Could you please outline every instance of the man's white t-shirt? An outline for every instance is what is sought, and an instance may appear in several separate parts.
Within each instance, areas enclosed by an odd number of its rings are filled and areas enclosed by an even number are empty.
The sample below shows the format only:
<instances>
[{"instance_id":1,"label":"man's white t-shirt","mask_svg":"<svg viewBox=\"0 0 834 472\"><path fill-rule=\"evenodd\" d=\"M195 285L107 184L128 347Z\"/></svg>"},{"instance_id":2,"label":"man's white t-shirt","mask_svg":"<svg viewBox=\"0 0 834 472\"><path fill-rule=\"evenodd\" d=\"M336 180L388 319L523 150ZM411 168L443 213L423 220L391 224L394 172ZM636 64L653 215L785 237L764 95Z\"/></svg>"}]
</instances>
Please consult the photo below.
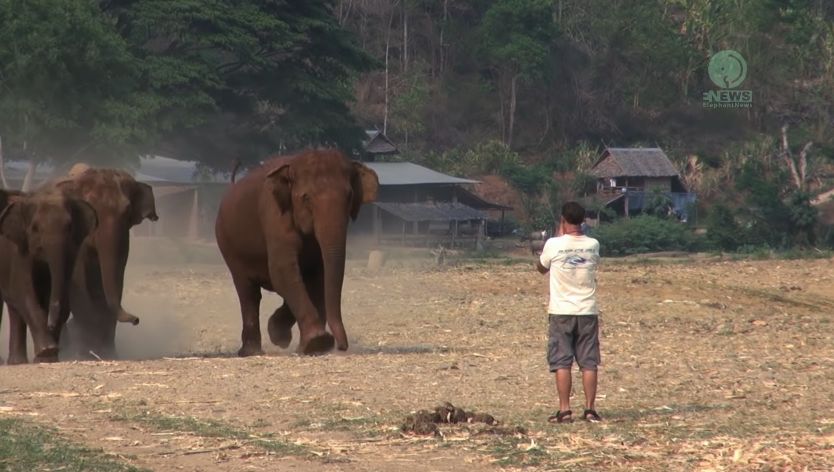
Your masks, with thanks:
<instances>
[{"instance_id":1,"label":"man's white t-shirt","mask_svg":"<svg viewBox=\"0 0 834 472\"><path fill-rule=\"evenodd\" d=\"M564 235L548 239L543 248L540 258L541 265L549 269L550 297L548 312L555 315L595 315L599 313L596 300L596 271L600 259L599 252L599 243L596 239L586 236Z\"/></svg>"}]
</instances>

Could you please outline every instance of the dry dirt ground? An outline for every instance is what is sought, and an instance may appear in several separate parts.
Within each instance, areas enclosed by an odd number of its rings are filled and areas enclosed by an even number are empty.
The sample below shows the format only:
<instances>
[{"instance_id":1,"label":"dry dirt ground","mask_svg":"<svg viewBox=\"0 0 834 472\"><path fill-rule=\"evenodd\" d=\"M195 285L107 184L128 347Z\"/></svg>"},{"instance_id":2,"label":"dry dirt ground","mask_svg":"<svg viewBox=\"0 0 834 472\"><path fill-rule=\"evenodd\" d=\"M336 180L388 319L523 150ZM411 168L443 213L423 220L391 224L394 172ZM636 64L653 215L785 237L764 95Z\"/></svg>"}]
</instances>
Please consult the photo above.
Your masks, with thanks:
<instances>
[{"instance_id":1,"label":"dry dirt ground","mask_svg":"<svg viewBox=\"0 0 834 472\"><path fill-rule=\"evenodd\" d=\"M547 282L520 253L518 259L459 263L438 267L430 261L390 262L379 275L369 275L359 261L348 267L344 295L344 315L352 344L349 352L303 358L269 345L264 323L279 299L267 295L261 308L266 356L242 359L233 356L239 346L240 321L236 297L223 265L164 266L130 265L125 305L143 318L139 327L120 326L119 339L122 355L136 360L0 367L0 418L47 426L60 437L100 450L122 465L157 471L324 470L328 471L587 470L834 470L834 264L829 260L732 261L706 257L659 261L606 259L600 273L603 365L600 370L599 411L606 421L600 424L550 425L545 419L556 408L554 383L545 363ZM408 413L445 402L494 415L501 423L498 428L481 425L440 425L441 437L401 434L400 427ZM573 403L581 412L582 392L575 380ZM0 469L15 467L14 458L0 458Z\"/></svg>"}]
</instances>

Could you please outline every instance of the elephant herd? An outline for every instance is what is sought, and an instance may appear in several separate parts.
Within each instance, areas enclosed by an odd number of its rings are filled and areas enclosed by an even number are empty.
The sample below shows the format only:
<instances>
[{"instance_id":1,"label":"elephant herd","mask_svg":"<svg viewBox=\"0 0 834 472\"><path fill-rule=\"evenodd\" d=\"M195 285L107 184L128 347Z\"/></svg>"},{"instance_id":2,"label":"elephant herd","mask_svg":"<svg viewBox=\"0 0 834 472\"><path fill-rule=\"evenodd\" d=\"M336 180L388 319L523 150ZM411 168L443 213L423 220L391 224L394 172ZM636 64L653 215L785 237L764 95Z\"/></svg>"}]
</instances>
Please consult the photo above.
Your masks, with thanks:
<instances>
[{"instance_id":1,"label":"elephant herd","mask_svg":"<svg viewBox=\"0 0 834 472\"><path fill-rule=\"evenodd\" d=\"M115 331L117 322L139 323L139 319L122 308L123 283L129 248L129 229L145 219L157 220L153 191L149 185L135 181L128 173L120 170L91 168L79 163L66 176L46 183L34 192L28 193L0 190L0 289L0 302L5 302L9 313L9 364L27 363L26 328L30 330L34 344L35 361L42 362L57 361L62 329L72 313L72 320L67 331L76 352L65 354L72 357L95 355L102 357L115 357Z\"/></svg>"},{"instance_id":2,"label":"elephant herd","mask_svg":"<svg viewBox=\"0 0 834 472\"><path fill-rule=\"evenodd\" d=\"M121 307L131 228L145 220L157 221L153 189L121 170L92 168L79 163L65 176L48 182L32 193L0 190L0 323L4 301L9 313L9 364L27 363L27 326L33 338L35 362L57 362L60 348L62 358L116 358L115 332L118 322L138 324L140 319ZM348 219L356 219L360 206L377 198L378 177L371 169L335 150L320 149L272 158L230 186L221 203L216 223L216 242L231 274L240 303L243 328L240 356L262 354L259 313L262 288L278 293L285 301L269 318L268 331L272 343L287 348L292 338L291 326L299 323L299 353L314 354L349 347L341 313L341 295L345 263Z\"/></svg>"}]
</instances>

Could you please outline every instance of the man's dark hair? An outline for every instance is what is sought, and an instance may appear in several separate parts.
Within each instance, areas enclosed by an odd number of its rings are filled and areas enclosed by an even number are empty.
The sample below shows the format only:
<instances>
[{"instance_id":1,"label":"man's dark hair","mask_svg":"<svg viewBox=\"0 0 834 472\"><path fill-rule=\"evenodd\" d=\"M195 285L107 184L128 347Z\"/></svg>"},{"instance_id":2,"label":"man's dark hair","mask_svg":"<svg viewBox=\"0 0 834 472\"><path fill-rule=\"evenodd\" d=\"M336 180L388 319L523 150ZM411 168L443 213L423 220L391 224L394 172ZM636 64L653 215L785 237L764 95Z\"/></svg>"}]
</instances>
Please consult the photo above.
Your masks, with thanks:
<instances>
[{"instance_id":1,"label":"man's dark hair","mask_svg":"<svg viewBox=\"0 0 834 472\"><path fill-rule=\"evenodd\" d=\"M575 225L579 225L583 223L585 218L585 209L578 203L574 201L569 201L562 206L561 216L569 223Z\"/></svg>"}]
</instances>

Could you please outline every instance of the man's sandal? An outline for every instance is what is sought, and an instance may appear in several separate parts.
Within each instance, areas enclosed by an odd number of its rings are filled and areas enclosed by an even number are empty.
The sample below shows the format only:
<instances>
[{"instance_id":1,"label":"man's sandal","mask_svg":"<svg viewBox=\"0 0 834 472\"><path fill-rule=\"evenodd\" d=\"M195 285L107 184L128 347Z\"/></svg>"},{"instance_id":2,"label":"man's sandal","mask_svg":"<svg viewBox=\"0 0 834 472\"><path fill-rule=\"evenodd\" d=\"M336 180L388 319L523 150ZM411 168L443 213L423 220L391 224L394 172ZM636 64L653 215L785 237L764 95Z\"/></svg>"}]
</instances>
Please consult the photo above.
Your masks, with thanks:
<instances>
[{"instance_id":1,"label":"man's sandal","mask_svg":"<svg viewBox=\"0 0 834 472\"><path fill-rule=\"evenodd\" d=\"M572 413L571 409L566 411L560 411L555 414L548 417L548 422L553 423L570 423L573 421L572 417Z\"/></svg>"},{"instance_id":2,"label":"man's sandal","mask_svg":"<svg viewBox=\"0 0 834 472\"><path fill-rule=\"evenodd\" d=\"M595 423L600 422L603 420L602 419L595 410L591 409L585 409L583 415L583 419L588 422Z\"/></svg>"}]
</instances>

